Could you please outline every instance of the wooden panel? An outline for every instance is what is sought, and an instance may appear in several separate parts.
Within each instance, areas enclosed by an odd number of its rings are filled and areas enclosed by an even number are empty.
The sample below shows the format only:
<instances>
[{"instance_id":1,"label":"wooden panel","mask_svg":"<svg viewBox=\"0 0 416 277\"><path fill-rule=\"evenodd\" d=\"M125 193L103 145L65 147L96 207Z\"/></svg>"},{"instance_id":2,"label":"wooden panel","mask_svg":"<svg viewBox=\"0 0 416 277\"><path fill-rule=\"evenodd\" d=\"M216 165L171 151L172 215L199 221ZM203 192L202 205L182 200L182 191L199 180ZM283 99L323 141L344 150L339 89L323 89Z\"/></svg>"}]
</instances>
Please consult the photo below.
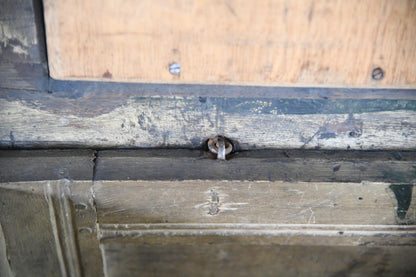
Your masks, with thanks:
<instances>
[{"instance_id":1,"label":"wooden panel","mask_svg":"<svg viewBox=\"0 0 416 277\"><path fill-rule=\"evenodd\" d=\"M43 180L50 180L66 178L73 180L91 180L93 176L93 159L95 158L94 151L90 150L29 150L27 151L23 150L19 151L13 150L0 150L0 182L32 181Z\"/></svg>"},{"instance_id":2,"label":"wooden panel","mask_svg":"<svg viewBox=\"0 0 416 277\"><path fill-rule=\"evenodd\" d=\"M102 276L102 262L97 237L96 214L91 195L91 181L71 181L64 179L59 181L47 181L0 183L0 225L4 234L4 247L3 251L7 254L7 261L13 276Z\"/></svg>"},{"instance_id":3,"label":"wooden panel","mask_svg":"<svg viewBox=\"0 0 416 277\"><path fill-rule=\"evenodd\" d=\"M209 138L221 135L228 137L239 144L242 150L268 148L303 149L381 150L379 149L411 150L416 148L416 107L415 94L408 96L409 100L373 99L358 100L354 99L298 99L199 97L181 97L165 96L143 97L136 94L111 93L95 94L76 92L72 95L67 93L59 93L30 95L12 91L4 93L0 101L0 145L6 146L71 147L189 147L198 148Z\"/></svg>"},{"instance_id":4,"label":"wooden panel","mask_svg":"<svg viewBox=\"0 0 416 277\"><path fill-rule=\"evenodd\" d=\"M47 83L47 71L43 32L43 27L41 11L41 0L3 0L0 5L0 88L8 88L34 90L45 90Z\"/></svg>"},{"instance_id":5,"label":"wooden panel","mask_svg":"<svg viewBox=\"0 0 416 277\"><path fill-rule=\"evenodd\" d=\"M190 237L184 237L179 241L172 241L170 237L166 237L153 245L154 238L146 239L140 244L126 244L120 243L104 244L103 251L106 261L106 277L117 276L135 276L139 274L145 276L348 276L352 275L365 276L378 276L382 275L395 276L414 276L416 272L414 257L416 253L416 247L361 247L287 246L274 243L266 244L262 242L263 237L258 238L256 243L244 243L245 237L236 238L234 242L217 236L208 240L194 240Z\"/></svg>"},{"instance_id":6,"label":"wooden panel","mask_svg":"<svg viewBox=\"0 0 416 277\"><path fill-rule=\"evenodd\" d=\"M312 276L332 276L358 274L367 276L392 275L413 275L416 269L412 259L416 254L415 205L411 203L404 220L398 218L396 198L387 183L313 183L184 181L180 182L151 182L141 181L97 182L93 184L100 228L100 245L104 261L105 276L136 276L138 272L146 276L198 275L205 276L274 276L278 275L293 276L305 275ZM413 185L397 185L403 188L413 188ZM410 198L416 194L410 190ZM394 225L398 223L410 225Z\"/></svg>"},{"instance_id":7,"label":"wooden panel","mask_svg":"<svg viewBox=\"0 0 416 277\"><path fill-rule=\"evenodd\" d=\"M54 233L50 215L50 208L43 193L43 185L27 183L25 185L19 184L10 185L0 184L0 223L4 234L7 258L13 276L59 276L61 271Z\"/></svg>"},{"instance_id":8,"label":"wooden panel","mask_svg":"<svg viewBox=\"0 0 416 277\"><path fill-rule=\"evenodd\" d=\"M307 0L297 1L279 0L245 1L241 0L217 1L190 0L126 1L122 4L114 0L99 1L55 0L44 1L50 71L52 77L58 79L86 79L143 82L203 83L315 86L398 87L408 88L416 86L416 3L412 0L350 1ZM373 69L378 67L384 71L384 79L376 82L371 79ZM173 62L180 63L180 73L171 75L169 67Z\"/></svg>"},{"instance_id":9,"label":"wooden panel","mask_svg":"<svg viewBox=\"0 0 416 277\"><path fill-rule=\"evenodd\" d=\"M99 231L97 223L97 216L93 196L91 190L92 182L86 181L73 181L69 187L70 189L70 193L67 197L71 204L73 220L73 228L76 235L79 259L81 264L80 272L82 272L81 276L103 276L103 262L99 247Z\"/></svg>"},{"instance_id":10,"label":"wooden panel","mask_svg":"<svg viewBox=\"0 0 416 277\"><path fill-rule=\"evenodd\" d=\"M402 222L414 223L416 219L416 207L415 203L399 205L393 192L389 187L389 184L364 182L359 184L355 183L295 183L273 182L203 181L158 182L152 181L103 181L94 183L94 191L98 215L98 221L102 224L155 223L250 223L263 224L267 223L280 224L351 224L360 225L364 224L387 225L396 224ZM415 193L410 189L403 194L411 200ZM403 214L396 209L397 205L406 207L407 212Z\"/></svg>"},{"instance_id":11,"label":"wooden panel","mask_svg":"<svg viewBox=\"0 0 416 277\"><path fill-rule=\"evenodd\" d=\"M0 254L5 253L6 259L0 256L1 273L6 276L137 276L137 272L146 276L198 275L245 276L260 275L264 276L309 274L313 276L355 274L374 276L387 275L414 275L416 270L413 259L416 254L415 203L411 203L415 193L411 184L363 183L314 183L189 181L183 182L134 182L128 181L110 182L72 181L64 179L56 181L0 183L0 231Z\"/></svg>"},{"instance_id":12,"label":"wooden panel","mask_svg":"<svg viewBox=\"0 0 416 277\"><path fill-rule=\"evenodd\" d=\"M97 155L95 173L95 180L202 180L262 180L273 181L277 180L295 182L299 181L316 182L360 182L364 181L404 183L409 183L416 179L416 152L399 152L387 153L383 152L337 151L284 150L286 151L268 150L240 152L230 155L226 163L213 160L209 152L194 150L152 149L154 150L117 150L99 151Z\"/></svg>"}]
</instances>

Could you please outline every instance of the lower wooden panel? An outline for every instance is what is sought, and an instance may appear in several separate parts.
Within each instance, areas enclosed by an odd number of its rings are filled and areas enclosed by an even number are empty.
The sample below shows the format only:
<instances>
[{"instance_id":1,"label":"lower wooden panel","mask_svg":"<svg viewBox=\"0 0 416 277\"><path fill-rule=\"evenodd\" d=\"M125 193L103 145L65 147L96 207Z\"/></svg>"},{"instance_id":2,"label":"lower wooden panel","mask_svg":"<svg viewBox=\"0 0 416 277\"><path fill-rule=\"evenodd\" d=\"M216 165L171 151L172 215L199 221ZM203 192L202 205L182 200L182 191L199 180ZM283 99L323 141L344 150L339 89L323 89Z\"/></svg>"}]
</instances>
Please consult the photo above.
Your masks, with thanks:
<instances>
[{"instance_id":1,"label":"lower wooden panel","mask_svg":"<svg viewBox=\"0 0 416 277\"><path fill-rule=\"evenodd\" d=\"M5 277L18 276L102 276L102 265L97 237L96 216L90 191L92 181L81 181L73 182L66 179L57 181L47 181L0 183L0 227L4 236L0 238L0 254L5 253L4 257L0 255L0 266L5 266L0 271Z\"/></svg>"},{"instance_id":2,"label":"lower wooden panel","mask_svg":"<svg viewBox=\"0 0 416 277\"><path fill-rule=\"evenodd\" d=\"M77 181L63 180L0 183L0 255L0 273L6 276L20 275L27 276L144 276L245 276L306 275L310 276L359 274L368 276L391 275L413 276L416 272L416 266L413 262L416 252L416 210L414 185L369 182L349 183L234 181Z\"/></svg>"},{"instance_id":3,"label":"lower wooden panel","mask_svg":"<svg viewBox=\"0 0 416 277\"><path fill-rule=\"evenodd\" d=\"M201 241L192 237L183 237L178 241L172 242L169 236L164 240L154 244L152 238L144 239L141 244L123 243L110 243L102 245L102 252L105 258L105 264L106 276L247 276L347 276L357 274L361 276L379 276L383 275L394 276L414 276L416 269L414 258L416 254L416 247L354 247L350 246L346 247L336 246L331 247L319 246L291 246L272 243L268 244L261 243L264 237L257 237L257 243L246 243L246 237L239 237L230 242L230 238L214 237Z\"/></svg>"},{"instance_id":4,"label":"lower wooden panel","mask_svg":"<svg viewBox=\"0 0 416 277\"><path fill-rule=\"evenodd\" d=\"M4 252L5 256L0 258L4 262L0 265L7 267L0 270L0 273L9 274L3 276L59 276L61 272L60 263L60 257L57 248L51 220L49 206L43 194L43 184L21 184L5 185L3 182L0 186L0 228L3 230L5 247Z\"/></svg>"}]
</instances>

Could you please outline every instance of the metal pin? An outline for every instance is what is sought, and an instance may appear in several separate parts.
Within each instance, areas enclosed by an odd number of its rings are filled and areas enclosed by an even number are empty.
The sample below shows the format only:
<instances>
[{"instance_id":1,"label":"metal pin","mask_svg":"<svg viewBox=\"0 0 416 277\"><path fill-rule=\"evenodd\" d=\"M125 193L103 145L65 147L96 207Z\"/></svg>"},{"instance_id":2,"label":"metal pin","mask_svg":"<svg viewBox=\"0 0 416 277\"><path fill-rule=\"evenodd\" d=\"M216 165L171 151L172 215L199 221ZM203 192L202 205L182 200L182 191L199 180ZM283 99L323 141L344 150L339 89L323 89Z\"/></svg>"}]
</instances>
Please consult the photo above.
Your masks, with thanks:
<instances>
[{"instance_id":1,"label":"metal pin","mask_svg":"<svg viewBox=\"0 0 416 277\"><path fill-rule=\"evenodd\" d=\"M218 136L213 139L208 140L208 147L211 152L215 154L217 154L217 159L222 160L226 160L226 155L228 155L232 150L232 144L228 140L221 136Z\"/></svg>"},{"instance_id":2,"label":"metal pin","mask_svg":"<svg viewBox=\"0 0 416 277\"><path fill-rule=\"evenodd\" d=\"M224 138L220 137L222 138L219 138L217 144L218 146L218 150L217 159L221 160L225 160L225 154L226 156L225 151L226 153L225 148L225 143Z\"/></svg>"}]
</instances>

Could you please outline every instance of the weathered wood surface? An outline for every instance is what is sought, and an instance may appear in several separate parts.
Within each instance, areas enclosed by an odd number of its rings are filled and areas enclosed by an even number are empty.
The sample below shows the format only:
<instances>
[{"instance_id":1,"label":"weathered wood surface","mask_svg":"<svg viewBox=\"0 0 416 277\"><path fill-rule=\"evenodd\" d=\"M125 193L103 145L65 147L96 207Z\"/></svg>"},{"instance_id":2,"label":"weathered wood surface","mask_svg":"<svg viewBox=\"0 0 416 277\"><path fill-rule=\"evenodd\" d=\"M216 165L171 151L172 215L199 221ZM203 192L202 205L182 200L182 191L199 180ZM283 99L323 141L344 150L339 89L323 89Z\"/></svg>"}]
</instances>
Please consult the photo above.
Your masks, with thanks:
<instances>
[{"instance_id":1,"label":"weathered wood surface","mask_svg":"<svg viewBox=\"0 0 416 277\"><path fill-rule=\"evenodd\" d=\"M92 182L86 181L78 181L70 183L70 193L67 197L71 204L72 204L73 228L76 235L80 265L81 276L103 276L103 262L99 247L99 228L97 222L97 217L95 204L93 195L91 190Z\"/></svg>"},{"instance_id":2,"label":"weathered wood surface","mask_svg":"<svg viewBox=\"0 0 416 277\"><path fill-rule=\"evenodd\" d=\"M28 183L24 184L14 183L9 185L2 183L0 186L0 223L4 234L6 250L5 251L10 271L14 274L10 276L60 276L60 265L53 228L50 215L51 211L49 204L45 199L43 187L46 184L36 184Z\"/></svg>"},{"instance_id":3,"label":"weathered wood surface","mask_svg":"<svg viewBox=\"0 0 416 277\"><path fill-rule=\"evenodd\" d=\"M230 155L226 162L212 160L210 153L202 150L174 150L170 149L148 150L104 150L97 153L95 176L95 180L185 180L189 179L228 180L262 180L273 181L278 180L292 182L302 181L311 182L360 182L364 181L402 183L410 183L416 181L416 156L414 152L391 152L337 151L304 151L288 150L282 151L268 150L240 152Z\"/></svg>"},{"instance_id":4,"label":"weathered wood surface","mask_svg":"<svg viewBox=\"0 0 416 277\"><path fill-rule=\"evenodd\" d=\"M0 182L32 181L61 179L65 178L73 180L92 180L93 176L93 170L95 154L94 150L29 150L31 151L0 150Z\"/></svg>"},{"instance_id":5,"label":"weathered wood surface","mask_svg":"<svg viewBox=\"0 0 416 277\"><path fill-rule=\"evenodd\" d=\"M145 276L302 276L347 276L351 275L366 276L415 276L416 268L414 261L415 247L336 247L312 246L308 247L280 245L276 243L264 244L263 237L258 238L256 243L242 243L248 237L237 237L230 241L218 236L203 240L185 236L179 241L172 242L170 236L164 239L156 238L157 244L152 244L155 239L144 239L142 244L120 243L105 244L102 248L106 261L106 276L135 276L139 274Z\"/></svg>"},{"instance_id":6,"label":"weathered wood surface","mask_svg":"<svg viewBox=\"0 0 416 277\"><path fill-rule=\"evenodd\" d=\"M106 276L134 276L139 272L146 276L198 275L207 276L217 275L224 276L274 276L278 275L293 276L306 275L310 276L359 274L368 276L389 275L412 275L416 271L412 258L416 253L416 233L413 225L394 225L400 223L415 224L414 203L407 212L412 221L398 219L395 199L387 184L380 183L352 184L332 184L312 183L294 184L274 182L209 182L197 181L175 182L97 182L93 183L100 228L101 246Z\"/></svg>"},{"instance_id":7,"label":"weathered wood surface","mask_svg":"<svg viewBox=\"0 0 416 277\"><path fill-rule=\"evenodd\" d=\"M93 187L98 214L98 221L102 224L157 223L242 223L265 224L326 224L389 225L404 222L414 224L416 217L415 203L410 203L405 214L398 212L398 204L394 192L389 188L390 184L366 182L359 183L332 183L298 182L294 183L282 182L228 181L181 181L177 182L155 181L96 181ZM406 192L411 200L415 193L412 188Z\"/></svg>"},{"instance_id":8,"label":"weathered wood surface","mask_svg":"<svg viewBox=\"0 0 416 277\"><path fill-rule=\"evenodd\" d=\"M37 0L2 0L0 6L0 88L8 88L34 90L45 90L47 85L47 67L46 62L42 18L41 1Z\"/></svg>"},{"instance_id":9,"label":"weathered wood surface","mask_svg":"<svg viewBox=\"0 0 416 277\"><path fill-rule=\"evenodd\" d=\"M64 179L57 181L17 182L0 184L0 221L3 235L0 239L0 253L6 253L4 257L0 257L1 272L9 276L132 276L139 272L145 276L174 274L191 275L195 272L208 275L215 273L222 276L237 275L245 276L254 272L265 276L279 273L294 274L304 274L307 267L311 275L340 274L394 274L413 275L415 270L413 258L416 253L415 204L411 201L415 193L411 184L397 184L395 189L389 183L318 183L186 181L162 182L134 181L74 181Z\"/></svg>"},{"instance_id":10,"label":"weathered wood surface","mask_svg":"<svg viewBox=\"0 0 416 277\"><path fill-rule=\"evenodd\" d=\"M223 135L238 143L243 150L269 148L341 149L374 150L380 149L411 150L416 148L416 104L414 92L404 100L378 99L303 99L237 98L211 97L186 97L164 96L144 97L133 94L113 93L87 93L83 92L42 94L30 94L14 91L5 91L0 99L0 145L20 147L72 147L76 146L101 148L106 147L174 147L199 148L206 139L219 135Z\"/></svg>"},{"instance_id":11,"label":"weathered wood surface","mask_svg":"<svg viewBox=\"0 0 416 277\"><path fill-rule=\"evenodd\" d=\"M47 0L44 4L50 70L52 78L72 80L85 79L145 82L246 84L253 85L336 86L415 88L416 83L416 52L414 35L416 31L416 5L413 0L353 1L338 2L315 0L292 1L280 0L244 1L240 0L214 1L128 1L120 5L118 1L110 0L103 1ZM372 81L372 70L380 66L385 72L383 81ZM180 74L171 74L168 66L176 61L181 65Z\"/></svg>"},{"instance_id":12,"label":"weathered wood surface","mask_svg":"<svg viewBox=\"0 0 416 277\"><path fill-rule=\"evenodd\" d=\"M0 272L8 272L7 276L102 276L102 265L97 238L96 215L90 190L92 181L82 181L74 182L64 179L59 181L16 182L0 184L0 224L3 230L8 267L7 270L2 268Z\"/></svg>"}]
</instances>

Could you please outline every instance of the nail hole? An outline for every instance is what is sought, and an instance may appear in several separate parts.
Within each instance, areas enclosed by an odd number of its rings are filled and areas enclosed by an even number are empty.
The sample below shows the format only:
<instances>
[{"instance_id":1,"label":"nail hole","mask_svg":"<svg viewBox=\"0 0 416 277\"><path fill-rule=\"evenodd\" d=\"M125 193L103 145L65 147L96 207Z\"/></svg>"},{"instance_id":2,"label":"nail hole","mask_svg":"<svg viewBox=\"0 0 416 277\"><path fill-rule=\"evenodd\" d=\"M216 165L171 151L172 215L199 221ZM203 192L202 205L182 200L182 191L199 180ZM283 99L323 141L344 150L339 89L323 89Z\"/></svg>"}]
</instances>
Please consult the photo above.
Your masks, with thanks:
<instances>
[{"instance_id":1,"label":"nail hole","mask_svg":"<svg viewBox=\"0 0 416 277\"><path fill-rule=\"evenodd\" d=\"M339 235L343 235L345 233L343 231L339 231L338 233Z\"/></svg>"},{"instance_id":2,"label":"nail hole","mask_svg":"<svg viewBox=\"0 0 416 277\"><path fill-rule=\"evenodd\" d=\"M363 201L363 197L358 197L357 199L361 201L362 199Z\"/></svg>"},{"instance_id":3,"label":"nail hole","mask_svg":"<svg viewBox=\"0 0 416 277\"><path fill-rule=\"evenodd\" d=\"M335 172L339 171L339 170L341 166L341 165L338 164L338 165L333 166L333 172Z\"/></svg>"},{"instance_id":4,"label":"nail hole","mask_svg":"<svg viewBox=\"0 0 416 277\"><path fill-rule=\"evenodd\" d=\"M378 81L383 79L384 77L384 71L379 67L376 68L372 70L372 74L371 75L373 80L377 80Z\"/></svg>"}]
</instances>

